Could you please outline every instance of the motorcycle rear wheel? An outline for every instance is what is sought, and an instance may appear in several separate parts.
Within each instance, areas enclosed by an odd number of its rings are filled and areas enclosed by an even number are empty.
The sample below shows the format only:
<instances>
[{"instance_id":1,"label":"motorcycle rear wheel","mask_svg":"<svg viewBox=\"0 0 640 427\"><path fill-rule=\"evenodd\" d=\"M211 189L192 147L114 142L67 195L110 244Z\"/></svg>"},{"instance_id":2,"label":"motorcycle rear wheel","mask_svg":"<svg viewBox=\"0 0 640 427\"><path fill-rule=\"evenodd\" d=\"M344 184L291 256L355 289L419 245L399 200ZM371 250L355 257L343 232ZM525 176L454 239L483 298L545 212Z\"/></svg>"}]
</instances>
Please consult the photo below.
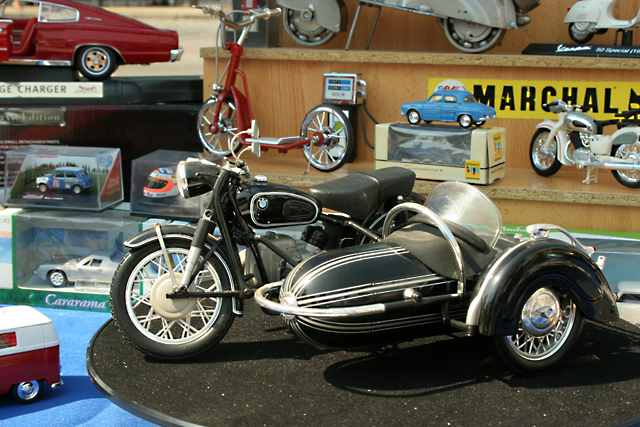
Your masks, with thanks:
<instances>
[{"instance_id":1,"label":"motorcycle rear wheel","mask_svg":"<svg viewBox=\"0 0 640 427\"><path fill-rule=\"evenodd\" d=\"M623 144L618 147L615 152L615 157L624 160L633 160L636 164L640 165L640 143L635 143L633 144ZM640 172L636 171L612 170L612 172L616 180L623 185L629 188L640 188Z\"/></svg>"},{"instance_id":2,"label":"motorcycle rear wheel","mask_svg":"<svg viewBox=\"0 0 640 427\"><path fill-rule=\"evenodd\" d=\"M234 320L231 298L201 298L167 299L165 295L171 291L173 287L168 268L159 243L155 242L141 248L130 251L124 258L115 273L111 284L110 301L112 314L120 331L128 341L142 352L159 358L170 359L179 359L193 356L205 351L220 341L226 334ZM230 270L225 260L219 253L215 253L208 261L189 288L190 292L213 292L230 290ZM176 280L180 282L189 250L190 242L186 240L174 240L166 239L165 244L172 263Z\"/></svg>"},{"instance_id":3,"label":"motorcycle rear wheel","mask_svg":"<svg viewBox=\"0 0 640 427\"><path fill-rule=\"evenodd\" d=\"M530 145L530 156L529 156L532 167L537 174L546 177L555 174L562 166L557 158L558 142L556 138L550 144L548 152L544 153L541 150L550 132L545 128L541 128L535 132Z\"/></svg>"}]
</instances>

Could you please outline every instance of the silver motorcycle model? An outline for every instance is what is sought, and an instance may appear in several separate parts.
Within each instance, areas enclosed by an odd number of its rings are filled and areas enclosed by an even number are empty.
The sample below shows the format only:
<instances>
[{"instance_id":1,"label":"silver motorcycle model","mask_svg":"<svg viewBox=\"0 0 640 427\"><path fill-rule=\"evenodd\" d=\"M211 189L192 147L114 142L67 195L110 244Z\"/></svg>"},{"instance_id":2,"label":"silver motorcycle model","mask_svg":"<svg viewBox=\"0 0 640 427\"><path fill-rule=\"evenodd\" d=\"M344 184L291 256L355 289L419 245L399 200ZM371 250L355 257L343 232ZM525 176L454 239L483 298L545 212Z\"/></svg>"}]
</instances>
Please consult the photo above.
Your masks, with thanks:
<instances>
[{"instance_id":1,"label":"silver motorcycle model","mask_svg":"<svg viewBox=\"0 0 640 427\"><path fill-rule=\"evenodd\" d=\"M439 23L449 40L456 48L469 53L479 53L490 50L501 43L507 29L518 29L530 23L531 19L526 13L540 5L540 0L360 0L351 28L346 48L348 50L363 4L378 8L366 46L368 50L382 7L390 8L418 14L437 17ZM278 0L277 4L283 9L284 28L291 38L298 43L305 46L318 46L330 41L339 31L346 31L348 19L347 10L343 0Z\"/></svg>"}]
</instances>

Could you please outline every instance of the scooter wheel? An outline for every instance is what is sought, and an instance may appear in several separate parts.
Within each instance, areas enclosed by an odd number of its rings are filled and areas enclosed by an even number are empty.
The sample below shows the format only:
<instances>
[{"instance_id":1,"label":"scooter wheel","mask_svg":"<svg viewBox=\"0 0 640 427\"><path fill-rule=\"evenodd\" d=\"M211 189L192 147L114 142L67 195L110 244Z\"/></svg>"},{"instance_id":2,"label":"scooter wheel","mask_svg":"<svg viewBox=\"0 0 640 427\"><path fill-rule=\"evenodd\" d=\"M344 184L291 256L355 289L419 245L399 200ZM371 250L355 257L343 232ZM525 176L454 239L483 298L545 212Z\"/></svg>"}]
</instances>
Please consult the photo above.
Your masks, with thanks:
<instances>
[{"instance_id":1,"label":"scooter wheel","mask_svg":"<svg viewBox=\"0 0 640 427\"><path fill-rule=\"evenodd\" d=\"M312 109L304 119L301 129L301 138L305 139L310 138L316 133L322 133L324 137L323 144L308 144L302 147L304 156L314 168L324 172L330 172L338 169L353 159L356 143L351 123L341 109L333 105L323 104Z\"/></svg>"},{"instance_id":2,"label":"scooter wheel","mask_svg":"<svg viewBox=\"0 0 640 427\"><path fill-rule=\"evenodd\" d=\"M562 166L557 158L558 142L556 138L551 142L547 151L543 151L542 147L550 133L548 129L542 128L536 131L532 139L530 147L530 162L535 172L539 175L547 177L556 173Z\"/></svg>"}]
</instances>

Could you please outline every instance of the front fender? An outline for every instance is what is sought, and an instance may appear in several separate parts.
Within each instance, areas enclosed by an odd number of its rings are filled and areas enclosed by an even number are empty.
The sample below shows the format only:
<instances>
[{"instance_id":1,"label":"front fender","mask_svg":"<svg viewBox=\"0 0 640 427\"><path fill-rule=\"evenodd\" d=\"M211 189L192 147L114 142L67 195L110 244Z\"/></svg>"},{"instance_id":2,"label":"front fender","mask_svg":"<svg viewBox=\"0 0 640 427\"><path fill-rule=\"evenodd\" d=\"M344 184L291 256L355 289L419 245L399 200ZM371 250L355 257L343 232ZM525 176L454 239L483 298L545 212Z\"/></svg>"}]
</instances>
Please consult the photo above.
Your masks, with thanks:
<instances>
[{"instance_id":1,"label":"front fender","mask_svg":"<svg viewBox=\"0 0 640 427\"><path fill-rule=\"evenodd\" d=\"M313 16L319 25L335 33L346 30L348 18L348 12L343 0L277 0L278 5L285 8L301 12L307 11L313 5L315 9Z\"/></svg>"},{"instance_id":2,"label":"front fender","mask_svg":"<svg viewBox=\"0 0 640 427\"><path fill-rule=\"evenodd\" d=\"M544 128L550 130L552 130L551 129L555 123L555 122L552 121L548 119L545 119L545 120L537 125L536 128Z\"/></svg>"},{"instance_id":3,"label":"front fender","mask_svg":"<svg viewBox=\"0 0 640 427\"><path fill-rule=\"evenodd\" d=\"M539 286L542 280L566 292L586 317L597 322L611 322L618 318L615 296L597 264L579 248L560 240L542 238L521 243L503 253L485 270L478 283L478 291L471 303L467 316L467 324L478 326L478 331L485 335L511 335L516 333L519 321L518 314L521 308L528 298Z\"/></svg>"},{"instance_id":4,"label":"front fender","mask_svg":"<svg viewBox=\"0 0 640 427\"><path fill-rule=\"evenodd\" d=\"M567 24L577 22L591 22L595 23L599 22L600 18L600 9L601 8L589 1L579 1L573 5L566 15L564 20L564 24Z\"/></svg>"},{"instance_id":5,"label":"front fender","mask_svg":"<svg viewBox=\"0 0 640 427\"><path fill-rule=\"evenodd\" d=\"M176 238L177 239L192 240L196 230L194 226L167 224L169 225L160 225L162 236L166 239ZM140 233L123 243L124 246L130 249L135 249L157 241L158 237L155 228L151 228ZM215 239L212 235L208 237Z\"/></svg>"}]
</instances>

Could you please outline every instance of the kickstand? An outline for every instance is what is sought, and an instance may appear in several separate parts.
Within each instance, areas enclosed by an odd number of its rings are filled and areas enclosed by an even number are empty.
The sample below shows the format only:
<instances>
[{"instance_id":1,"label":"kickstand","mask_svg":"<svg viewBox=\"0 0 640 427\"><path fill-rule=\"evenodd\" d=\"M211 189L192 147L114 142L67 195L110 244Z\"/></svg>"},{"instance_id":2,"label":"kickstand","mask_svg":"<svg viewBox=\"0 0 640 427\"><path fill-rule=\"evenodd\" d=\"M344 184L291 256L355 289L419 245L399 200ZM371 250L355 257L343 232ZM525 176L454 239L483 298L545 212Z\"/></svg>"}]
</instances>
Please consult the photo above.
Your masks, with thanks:
<instances>
[{"instance_id":1,"label":"kickstand","mask_svg":"<svg viewBox=\"0 0 640 427\"><path fill-rule=\"evenodd\" d=\"M303 176L310 172L311 155L311 153L310 151L310 156L308 160L308 164L307 169L304 173L303 171Z\"/></svg>"},{"instance_id":2,"label":"kickstand","mask_svg":"<svg viewBox=\"0 0 640 427\"><path fill-rule=\"evenodd\" d=\"M583 183L587 184L594 183L598 183L598 177L597 179L598 173L598 169L597 167L587 166L587 175L586 179L582 181Z\"/></svg>"}]
</instances>

